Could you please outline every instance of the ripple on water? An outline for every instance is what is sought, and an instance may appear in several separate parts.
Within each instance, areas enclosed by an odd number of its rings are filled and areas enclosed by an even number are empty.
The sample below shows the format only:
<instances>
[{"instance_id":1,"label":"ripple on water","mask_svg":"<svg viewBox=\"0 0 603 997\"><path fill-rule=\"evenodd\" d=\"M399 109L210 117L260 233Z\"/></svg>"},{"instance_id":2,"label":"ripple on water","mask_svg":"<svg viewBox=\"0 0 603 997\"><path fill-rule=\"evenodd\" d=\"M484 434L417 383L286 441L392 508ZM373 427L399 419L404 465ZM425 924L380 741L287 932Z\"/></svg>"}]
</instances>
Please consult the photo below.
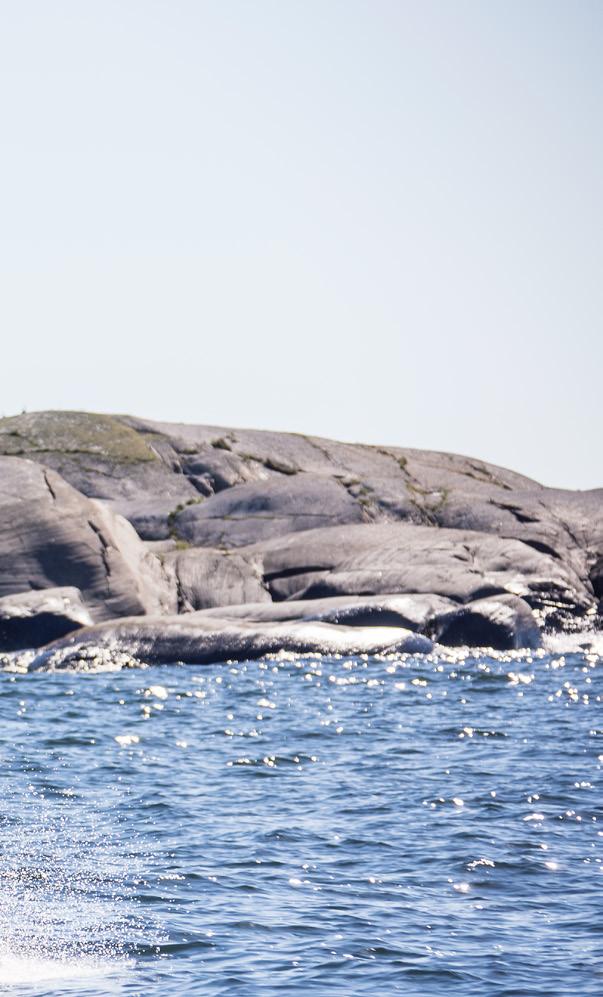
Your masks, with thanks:
<instances>
[{"instance_id":1,"label":"ripple on water","mask_svg":"<svg viewBox=\"0 0 603 997\"><path fill-rule=\"evenodd\" d=\"M62 992L84 994L235 995L463 994L598 995L602 994L602 775L601 660L594 654L465 655L455 651L445 656L367 658L277 656L268 661L201 668L174 666L116 673L1 676L3 810L0 816L0 981L17 993L49 993L44 981L56 972Z\"/></svg>"}]
</instances>

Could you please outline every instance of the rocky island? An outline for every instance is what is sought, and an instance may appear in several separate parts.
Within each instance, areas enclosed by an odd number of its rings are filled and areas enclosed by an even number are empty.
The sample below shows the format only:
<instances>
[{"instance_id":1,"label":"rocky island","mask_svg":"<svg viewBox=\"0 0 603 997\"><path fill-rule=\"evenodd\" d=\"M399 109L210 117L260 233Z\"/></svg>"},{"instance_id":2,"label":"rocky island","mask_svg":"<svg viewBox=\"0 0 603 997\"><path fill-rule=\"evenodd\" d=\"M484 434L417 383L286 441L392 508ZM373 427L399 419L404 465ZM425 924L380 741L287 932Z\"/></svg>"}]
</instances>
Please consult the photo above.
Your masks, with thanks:
<instances>
[{"instance_id":1,"label":"rocky island","mask_svg":"<svg viewBox=\"0 0 603 997\"><path fill-rule=\"evenodd\" d=\"M342 653L429 652L435 644L499 649L537 648L549 633L581 633L585 645L600 632L603 603L603 488L582 492L549 488L519 474L464 456L410 449L349 444L296 434L160 423L128 416L52 411L0 419L0 655L5 666L33 669L166 662L205 662L258 657L275 651Z\"/></svg>"}]
</instances>

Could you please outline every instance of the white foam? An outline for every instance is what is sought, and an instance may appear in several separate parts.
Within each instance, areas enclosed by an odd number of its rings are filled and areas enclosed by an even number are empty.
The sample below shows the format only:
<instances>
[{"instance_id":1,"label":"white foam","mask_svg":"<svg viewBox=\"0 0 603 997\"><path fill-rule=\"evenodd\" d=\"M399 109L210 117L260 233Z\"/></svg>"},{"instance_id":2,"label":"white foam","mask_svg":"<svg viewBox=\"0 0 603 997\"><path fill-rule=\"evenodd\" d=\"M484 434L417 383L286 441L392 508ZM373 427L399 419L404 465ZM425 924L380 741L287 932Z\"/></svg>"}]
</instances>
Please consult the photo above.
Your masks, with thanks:
<instances>
[{"instance_id":1,"label":"white foam","mask_svg":"<svg viewBox=\"0 0 603 997\"><path fill-rule=\"evenodd\" d=\"M565 634L545 635L543 638L543 645L546 650L555 653L565 654L583 652L603 655L603 634L591 632L581 632L572 634Z\"/></svg>"},{"instance_id":2,"label":"white foam","mask_svg":"<svg viewBox=\"0 0 603 997\"><path fill-rule=\"evenodd\" d=\"M127 860L120 828L111 810L101 810L78 795L44 794L28 784L7 792L3 800L5 820L0 823L0 990L11 985L35 985L41 981L75 980L119 974L132 964L126 950L144 928L132 899L137 859L129 837Z\"/></svg>"},{"instance_id":3,"label":"white foam","mask_svg":"<svg viewBox=\"0 0 603 997\"><path fill-rule=\"evenodd\" d=\"M14 955L10 953L0 953L0 986L33 984L53 980L70 980L104 976L128 965L127 960L111 962L83 958L61 959L42 959L31 956Z\"/></svg>"}]
</instances>

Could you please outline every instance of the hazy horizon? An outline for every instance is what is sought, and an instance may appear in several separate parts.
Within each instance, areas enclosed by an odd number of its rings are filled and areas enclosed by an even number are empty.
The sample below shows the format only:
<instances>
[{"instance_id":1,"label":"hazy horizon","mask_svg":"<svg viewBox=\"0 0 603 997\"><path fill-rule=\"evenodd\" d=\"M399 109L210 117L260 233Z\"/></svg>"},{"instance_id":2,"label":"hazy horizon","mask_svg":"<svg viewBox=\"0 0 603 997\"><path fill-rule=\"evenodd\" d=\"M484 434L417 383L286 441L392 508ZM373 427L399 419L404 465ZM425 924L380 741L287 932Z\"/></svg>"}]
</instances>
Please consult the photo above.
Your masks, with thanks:
<instances>
[{"instance_id":1,"label":"hazy horizon","mask_svg":"<svg viewBox=\"0 0 603 997\"><path fill-rule=\"evenodd\" d=\"M511 2L369 0L230 0L224 3L184 0L29 1L4 5L0 52L3 194L0 233L0 310L4 347L2 413L58 409L127 413L156 420L299 432L351 441L461 453L521 472L549 486L603 488L603 465L597 420L602 370L603 142L601 135L603 5L595 2Z\"/></svg>"}]
</instances>

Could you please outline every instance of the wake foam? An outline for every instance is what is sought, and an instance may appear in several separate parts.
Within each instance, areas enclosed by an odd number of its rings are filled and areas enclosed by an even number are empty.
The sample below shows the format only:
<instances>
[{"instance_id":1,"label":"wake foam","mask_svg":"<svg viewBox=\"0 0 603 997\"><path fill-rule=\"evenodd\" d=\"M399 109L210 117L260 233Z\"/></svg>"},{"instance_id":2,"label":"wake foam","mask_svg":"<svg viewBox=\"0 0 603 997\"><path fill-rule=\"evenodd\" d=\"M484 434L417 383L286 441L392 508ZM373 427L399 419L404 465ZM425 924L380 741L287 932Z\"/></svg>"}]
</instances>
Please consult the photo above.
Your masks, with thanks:
<instances>
[{"instance_id":1,"label":"wake foam","mask_svg":"<svg viewBox=\"0 0 603 997\"><path fill-rule=\"evenodd\" d=\"M144 929L135 904L136 856L124 848L114 820L107 811L99 810L72 791L66 796L63 790L49 796L29 787L4 793L0 815L0 986L31 984L46 980L64 980L111 974L122 971L133 963L130 954Z\"/></svg>"},{"instance_id":2,"label":"wake foam","mask_svg":"<svg viewBox=\"0 0 603 997\"><path fill-rule=\"evenodd\" d=\"M29 985L51 981L63 981L102 977L114 972L121 967L115 961L78 958L70 959L39 959L32 956L22 956L0 951L0 986ZM120 964L124 969L127 964L125 960Z\"/></svg>"}]
</instances>

